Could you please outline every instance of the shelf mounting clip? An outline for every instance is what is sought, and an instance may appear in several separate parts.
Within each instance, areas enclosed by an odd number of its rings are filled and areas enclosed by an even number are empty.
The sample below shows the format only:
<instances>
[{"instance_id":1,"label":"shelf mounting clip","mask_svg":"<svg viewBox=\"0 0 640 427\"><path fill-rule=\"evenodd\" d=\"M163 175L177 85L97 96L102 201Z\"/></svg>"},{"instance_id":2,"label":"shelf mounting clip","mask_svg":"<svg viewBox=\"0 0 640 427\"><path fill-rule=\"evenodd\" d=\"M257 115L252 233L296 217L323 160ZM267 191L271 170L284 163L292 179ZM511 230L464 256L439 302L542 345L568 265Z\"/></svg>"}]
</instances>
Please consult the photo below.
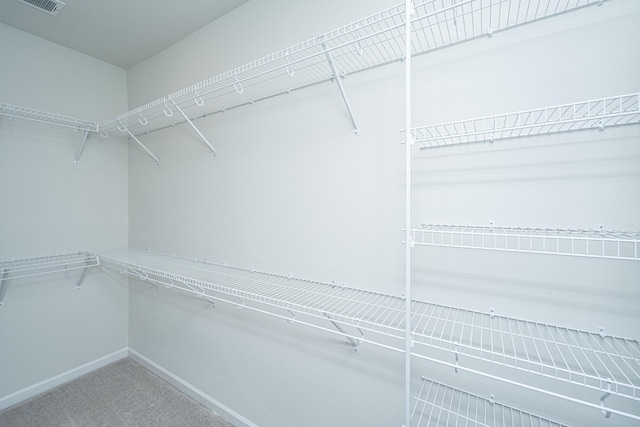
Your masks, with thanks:
<instances>
[{"instance_id":1,"label":"shelf mounting clip","mask_svg":"<svg viewBox=\"0 0 640 427\"><path fill-rule=\"evenodd\" d=\"M344 102L353 125L354 129L354 135L359 136L359 129L357 124L343 85L332 56L327 44L323 41L323 37L321 37L322 45L326 57L335 81L339 89Z\"/></svg>"},{"instance_id":2,"label":"shelf mounting clip","mask_svg":"<svg viewBox=\"0 0 640 427\"><path fill-rule=\"evenodd\" d=\"M611 395L611 380L609 377L607 384L607 391L600 399L600 404L602 408L602 413L605 418L609 418L611 416L611 412L606 410L605 404L605 400Z\"/></svg>"},{"instance_id":3,"label":"shelf mounting clip","mask_svg":"<svg viewBox=\"0 0 640 427\"><path fill-rule=\"evenodd\" d=\"M287 321L289 324L293 324L294 323L296 319L296 315L292 310L288 309L287 310L291 315L292 316L289 320L288 318Z\"/></svg>"}]
</instances>

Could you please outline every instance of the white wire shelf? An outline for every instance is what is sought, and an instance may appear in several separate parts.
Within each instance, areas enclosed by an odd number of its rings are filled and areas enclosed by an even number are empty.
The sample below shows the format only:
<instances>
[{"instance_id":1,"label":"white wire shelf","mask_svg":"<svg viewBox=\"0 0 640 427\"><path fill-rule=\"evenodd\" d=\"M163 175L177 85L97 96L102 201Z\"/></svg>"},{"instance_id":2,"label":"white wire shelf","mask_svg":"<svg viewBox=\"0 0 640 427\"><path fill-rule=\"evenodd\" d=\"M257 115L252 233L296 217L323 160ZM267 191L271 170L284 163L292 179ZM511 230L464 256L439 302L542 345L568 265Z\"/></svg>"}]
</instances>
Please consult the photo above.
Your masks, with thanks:
<instances>
[{"instance_id":1,"label":"white wire shelf","mask_svg":"<svg viewBox=\"0 0 640 427\"><path fill-rule=\"evenodd\" d=\"M636 339L629 339L605 335L604 331L593 332L475 311L418 301L413 301L412 306L412 337L415 344L447 350L459 356L464 356L601 391L613 390L613 394L640 401L640 342Z\"/></svg>"},{"instance_id":2,"label":"white wire shelf","mask_svg":"<svg viewBox=\"0 0 640 427\"><path fill-rule=\"evenodd\" d=\"M72 270L99 265L97 256L86 252L75 253L34 258L0 262L0 280L6 280Z\"/></svg>"},{"instance_id":3,"label":"white wire shelf","mask_svg":"<svg viewBox=\"0 0 640 427\"><path fill-rule=\"evenodd\" d=\"M100 123L101 133L105 136L117 131L141 134L185 121L181 114L174 114L178 107L192 119L227 110L334 79L327 55L331 55L340 77L400 60L404 57L404 3L342 27L190 86ZM599 0L464 0L424 0L415 2L415 12L412 24L412 55L422 54L525 24L585 7L600 4Z\"/></svg>"},{"instance_id":4,"label":"white wire shelf","mask_svg":"<svg viewBox=\"0 0 640 427\"><path fill-rule=\"evenodd\" d=\"M98 132L98 123L65 116L53 113L36 110L27 108L4 103L0 103L0 114L12 118L17 118L40 122L48 124L70 128L83 131L94 132Z\"/></svg>"},{"instance_id":5,"label":"white wire shelf","mask_svg":"<svg viewBox=\"0 0 640 427\"><path fill-rule=\"evenodd\" d=\"M413 128L412 133L413 140L422 145L421 149L425 149L448 145L493 141L499 139L522 137L592 129L602 130L607 127L640 123L640 92L629 94L603 98L510 113Z\"/></svg>"},{"instance_id":6,"label":"white wire shelf","mask_svg":"<svg viewBox=\"0 0 640 427\"><path fill-rule=\"evenodd\" d=\"M567 427L566 425L499 403L490 397L485 398L445 385L432 381L423 377L419 393L414 398L414 404L411 416L412 427L439 427L444 426L451 427L455 426L476 427L511 427L515 426L528 427Z\"/></svg>"},{"instance_id":7,"label":"white wire shelf","mask_svg":"<svg viewBox=\"0 0 640 427\"><path fill-rule=\"evenodd\" d=\"M77 253L67 254L44 257L25 259L4 261L0 262L0 305L3 304L9 281L15 279L60 272L65 272L78 269L84 269L76 285L79 288L86 275L88 268L99 265L98 257L83 251Z\"/></svg>"},{"instance_id":8,"label":"white wire shelf","mask_svg":"<svg viewBox=\"0 0 640 427\"><path fill-rule=\"evenodd\" d=\"M363 291L336 284L329 284L282 275L261 272L253 270L159 254L138 249L123 249L98 254L101 265L114 266L121 271L147 281L233 304L239 307L252 309L300 323L305 319L296 315L308 316L325 321L330 319L340 324L374 332L393 337L403 338L404 300L395 296ZM357 335L353 338L363 338Z\"/></svg>"},{"instance_id":9,"label":"white wire shelf","mask_svg":"<svg viewBox=\"0 0 640 427\"><path fill-rule=\"evenodd\" d=\"M575 229L557 229L479 226L420 224L411 228L413 241L416 245L437 246L547 254L640 261L640 232L630 231L587 230Z\"/></svg>"},{"instance_id":10,"label":"white wire shelf","mask_svg":"<svg viewBox=\"0 0 640 427\"><path fill-rule=\"evenodd\" d=\"M635 400L640 400L640 344L638 340L615 337L601 333L573 329L418 301L411 301L412 337L415 344L415 355L420 357L427 348L435 348L506 367L525 371L592 389L603 391ZM143 250L127 249L99 254L100 264L115 267L123 272L154 283L176 288L214 300L218 300L311 326L318 326L305 320L309 316L316 319L331 320L345 336L344 327L360 331L349 336L355 340L379 344L381 336L398 338L396 350L401 349L405 335L405 301L399 297L285 276L147 252ZM373 338L364 337L365 332L373 332Z\"/></svg>"}]
</instances>

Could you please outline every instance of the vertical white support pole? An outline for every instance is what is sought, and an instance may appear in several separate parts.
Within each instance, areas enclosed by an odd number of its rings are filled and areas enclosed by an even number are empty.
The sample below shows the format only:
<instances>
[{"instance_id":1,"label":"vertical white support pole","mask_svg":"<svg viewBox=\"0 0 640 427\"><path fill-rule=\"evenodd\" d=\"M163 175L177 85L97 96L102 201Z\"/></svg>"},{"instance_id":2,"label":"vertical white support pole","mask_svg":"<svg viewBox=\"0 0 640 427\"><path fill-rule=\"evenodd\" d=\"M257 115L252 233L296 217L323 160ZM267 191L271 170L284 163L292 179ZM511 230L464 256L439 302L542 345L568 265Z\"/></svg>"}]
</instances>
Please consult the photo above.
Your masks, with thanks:
<instances>
[{"instance_id":1,"label":"vertical white support pole","mask_svg":"<svg viewBox=\"0 0 640 427\"><path fill-rule=\"evenodd\" d=\"M413 7L412 0L405 0L405 103L405 112L406 116L405 131L406 136L405 145L406 185L405 228L405 302L406 306L405 321L405 427L411 427L411 349L412 345L411 328L411 249L412 245L411 230L411 150L412 144L411 121L411 18Z\"/></svg>"}]
</instances>

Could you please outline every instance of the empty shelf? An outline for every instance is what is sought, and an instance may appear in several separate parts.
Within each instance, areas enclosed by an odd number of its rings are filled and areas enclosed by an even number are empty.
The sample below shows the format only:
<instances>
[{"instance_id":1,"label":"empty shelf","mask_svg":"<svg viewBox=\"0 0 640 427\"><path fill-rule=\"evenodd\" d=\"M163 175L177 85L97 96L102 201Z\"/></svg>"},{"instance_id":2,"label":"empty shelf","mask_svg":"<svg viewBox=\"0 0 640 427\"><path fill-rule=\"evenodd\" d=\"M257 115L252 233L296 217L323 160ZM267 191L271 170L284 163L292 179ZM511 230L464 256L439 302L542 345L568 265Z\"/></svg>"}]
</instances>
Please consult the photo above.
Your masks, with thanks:
<instances>
[{"instance_id":1,"label":"empty shelf","mask_svg":"<svg viewBox=\"0 0 640 427\"><path fill-rule=\"evenodd\" d=\"M419 245L452 247L533 253L630 260L640 260L640 232L567 229L554 229L481 226L444 225L423 224L412 228L412 237L415 244Z\"/></svg>"},{"instance_id":2,"label":"empty shelf","mask_svg":"<svg viewBox=\"0 0 640 427\"><path fill-rule=\"evenodd\" d=\"M192 118L202 117L331 80L335 77L329 64L328 55L332 57L339 75L343 76L400 60L404 57L404 4L400 4L363 19L190 86L100 123L100 129L104 137L116 130L140 134L185 121L182 111ZM415 14L412 23L412 55L422 54L535 21L592 5L600 4L601 0L577 0L570 2L563 0L421 0L414 3Z\"/></svg>"},{"instance_id":3,"label":"empty shelf","mask_svg":"<svg viewBox=\"0 0 640 427\"><path fill-rule=\"evenodd\" d=\"M438 427L442 426L493 427L503 426L508 427L516 426L527 427L566 427L566 425L501 404L490 398L485 398L429 380L423 377L421 387L418 395L414 397L415 403L411 414L412 427L427 427L431 426Z\"/></svg>"},{"instance_id":4,"label":"empty shelf","mask_svg":"<svg viewBox=\"0 0 640 427\"><path fill-rule=\"evenodd\" d=\"M84 131L97 132L98 128L98 124L94 122L78 119L47 112L12 105L4 103L0 103L0 115L35 121Z\"/></svg>"},{"instance_id":5,"label":"empty shelf","mask_svg":"<svg viewBox=\"0 0 640 427\"><path fill-rule=\"evenodd\" d=\"M597 390L606 391L610 386L613 394L640 401L640 342L635 339L628 339L592 332L457 308L413 300L411 309L412 315L412 338L415 344L438 348L476 359L524 371ZM421 351L416 348L415 353L419 356Z\"/></svg>"},{"instance_id":6,"label":"empty shelf","mask_svg":"<svg viewBox=\"0 0 640 427\"><path fill-rule=\"evenodd\" d=\"M640 123L640 93L623 95L579 102L498 115L420 127L412 129L412 137L415 142L422 144L422 149L447 145L491 141L499 139L555 133L589 129L602 129L606 127Z\"/></svg>"},{"instance_id":7,"label":"empty shelf","mask_svg":"<svg viewBox=\"0 0 640 427\"><path fill-rule=\"evenodd\" d=\"M180 287L184 290L233 304L239 307L259 308L261 312L300 321L295 315L299 314L336 322L341 324L400 338L404 338L404 301L399 297L349 288L334 284L328 284L281 275L259 272L254 270L192 260L133 249L125 249L98 254L101 265L114 265L124 273L131 274L145 280L163 284L168 287Z\"/></svg>"},{"instance_id":8,"label":"empty shelf","mask_svg":"<svg viewBox=\"0 0 640 427\"><path fill-rule=\"evenodd\" d=\"M494 364L516 369L590 388L605 391L611 388L611 393L640 401L640 345L638 341L591 332L511 318L418 301L411 301L412 337L415 344L414 354L419 357L428 347L440 349ZM373 333L374 338L367 341L379 345L381 335L405 340L405 301L399 297L285 276L157 254L135 249L125 249L99 254L101 265L115 266L121 271L152 282L181 289L210 298L312 326L318 326L304 321L304 315ZM399 340L393 348L401 349L403 343ZM355 333L354 339L362 338Z\"/></svg>"},{"instance_id":9,"label":"empty shelf","mask_svg":"<svg viewBox=\"0 0 640 427\"><path fill-rule=\"evenodd\" d=\"M96 256L85 252L76 253L18 260L0 262L0 281L12 279L72 270L98 265L98 260Z\"/></svg>"},{"instance_id":10,"label":"empty shelf","mask_svg":"<svg viewBox=\"0 0 640 427\"><path fill-rule=\"evenodd\" d=\"M94 255L84 252L68 254L0 262L0 305L2 305L7 291L9 280L39 275L48 274L59 272L64 272L77 269L84 269L84 270L76 286L79 287L83 280L89 267L98 266L98 258Z\"/></svg>"}]
</instances>

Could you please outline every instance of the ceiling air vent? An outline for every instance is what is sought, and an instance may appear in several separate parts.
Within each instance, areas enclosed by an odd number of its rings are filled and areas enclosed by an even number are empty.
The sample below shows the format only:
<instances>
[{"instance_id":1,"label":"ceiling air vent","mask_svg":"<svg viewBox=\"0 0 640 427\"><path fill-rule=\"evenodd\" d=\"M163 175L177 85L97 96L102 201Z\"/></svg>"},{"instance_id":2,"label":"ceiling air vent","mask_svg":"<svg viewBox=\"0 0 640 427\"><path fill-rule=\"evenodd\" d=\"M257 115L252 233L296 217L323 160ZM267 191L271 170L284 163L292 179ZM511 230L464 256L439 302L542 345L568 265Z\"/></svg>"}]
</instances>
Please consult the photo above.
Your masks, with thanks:
<instances>
[{"instance_id":1,"label":"ceiling air vent","mask_svg":"<svg viewBox=\"0 0 640 427\"><path fill-rule=\"evenodd\" d=\"M16 0L19 2L31 6L49 14L56 16L62 9L65 5L65 3L61 1L57 0Z\"/></svg>"}]
</instances>

